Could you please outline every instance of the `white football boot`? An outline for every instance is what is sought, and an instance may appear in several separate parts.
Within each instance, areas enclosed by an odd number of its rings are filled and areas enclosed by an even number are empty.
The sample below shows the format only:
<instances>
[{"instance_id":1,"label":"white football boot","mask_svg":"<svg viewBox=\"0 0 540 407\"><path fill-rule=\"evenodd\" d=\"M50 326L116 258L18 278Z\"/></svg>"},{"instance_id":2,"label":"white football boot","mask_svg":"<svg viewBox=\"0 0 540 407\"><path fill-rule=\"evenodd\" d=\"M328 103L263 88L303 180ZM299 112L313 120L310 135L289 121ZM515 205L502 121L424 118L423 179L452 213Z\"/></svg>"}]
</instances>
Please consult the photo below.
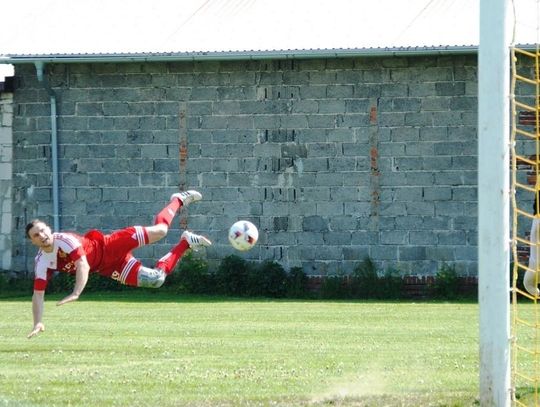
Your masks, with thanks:
<instances>
[{"instance_id":1,"label":"white football boot","mask_svg":"<svg viewBox=\"0 0 540 407\"><path fill-rule=\"evenodd\" d=\"M189 191L185 191L177 193L172 194L170 200L177 198L182 202L182 206L184 207L189 205L190 203L198 201L202 199L202 195L200 192L193 190L187 190Z\"/></svg>"},{"instance_id":2,"label":"white football boot","mask_svg":"<svg viewBox=\"0 0 540 407\"><path fill-rule=\"evenodd\" d=\"M184 231L181 236L181 240L186 240L192 250L197 251L201 248L210 246L212 243L210 240L203 236L202 235L198 235L188 231Z\"/></svg>"}]
</instances>

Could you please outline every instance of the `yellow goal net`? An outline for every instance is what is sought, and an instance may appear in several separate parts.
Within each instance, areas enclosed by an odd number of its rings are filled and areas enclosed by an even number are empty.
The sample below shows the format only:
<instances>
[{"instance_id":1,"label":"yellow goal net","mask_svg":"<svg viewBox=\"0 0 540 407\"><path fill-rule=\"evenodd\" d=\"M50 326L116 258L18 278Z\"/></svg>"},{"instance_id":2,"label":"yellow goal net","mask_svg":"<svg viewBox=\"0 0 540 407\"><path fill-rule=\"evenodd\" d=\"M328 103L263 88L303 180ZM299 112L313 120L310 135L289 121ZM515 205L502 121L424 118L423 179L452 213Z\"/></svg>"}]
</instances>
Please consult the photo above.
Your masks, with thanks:
<instances>
[{"instance_id":1,"label":"yellow goal net","mask_svg":"<svg viewBox=\"0 0 540 407\"><path fill-rule=\"evenodd\" d=\"M511 300L512 342L511 351L512 375L512 399L514 404L520 406L540 406L539 388L540 376L540 310L538 306L539 297L536 291L540 281L539 250L540 201L537 197L540 184L539 170L540 166L540 71L539 61L540 55L538 50L512 48L511 108L512 112L512 122L510 146L511 151L512 221L512 279Z\"/></svg>"}]
</instances>

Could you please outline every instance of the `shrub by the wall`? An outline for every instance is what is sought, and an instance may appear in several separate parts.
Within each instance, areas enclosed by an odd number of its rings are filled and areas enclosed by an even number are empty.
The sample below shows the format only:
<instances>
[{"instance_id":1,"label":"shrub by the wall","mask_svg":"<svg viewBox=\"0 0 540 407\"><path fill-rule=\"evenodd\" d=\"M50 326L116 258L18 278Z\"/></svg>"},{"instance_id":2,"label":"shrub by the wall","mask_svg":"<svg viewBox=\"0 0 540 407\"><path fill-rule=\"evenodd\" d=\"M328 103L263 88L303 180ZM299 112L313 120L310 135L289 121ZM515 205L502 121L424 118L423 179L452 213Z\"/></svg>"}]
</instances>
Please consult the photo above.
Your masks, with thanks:
<instances>
[{"instance_id":1,"label":"shrub by the wall","mask_svg":"<svg viewBox=\"0 0 540 407\"><path fill-rule=\"evenodd\" d=\"M405 297L404 288L404 280L400 274L399 270L392 268L388 268L385 272L379 279L378 285L379 287L377 298L384 299L399 299Z\"/></svg>"},{"instance_id":2,"label":"shrub by the wall","mask_svg":"<svg viewBox=\"0 0 540 407\"><path fill-rule=\"evenodd\" d=\"M242 258L235 255L231 255L224 258L220 263L215 275L216 287L218 293L221 294L235 296L247 296L247 290L248 278L252 265Z\"/></svg>"},{"instance_id":3,"label":"shrub by the wall","mask_svg":"<svg viewBox=\"0 0 540 407\"><path fill-rule=\"evenodd\" d=\"M212 294L216 293L216 283L214 274L209 273L208 264L205 260L193 254L193 252L189 252L182 258L174 272L167 277L164 287L167 287L179 293L204 294Z\"/></svg>"},{"instance_id":4,"label":"shrub by the wall","mask_svg":"<svg viewBox=\"0 0 540 407\"><path fill-rule=\"evenodd\" d=\"M292 267L287 275L286 288L286 296L289 298L304 298L308 296L308 278L306 274L301 267Z\"/></svg>"},{"instance_id":5,"label":"shrub by the wall","mask_svg":"<svg viewBox=\"0 0 540 407\"><path fill-rule=\"evenodd\" d=\"M351 297L351 286L348 277L343 275L330 275L323 278L320 289L320 298L327 299L345 299Z\"/></svg>"},{"instance_id":6,"label":"shrub by the wall","mask_svg":"<svg viewBox=\"0 0 540 407\"><path fill-rule=\"evenodd\" d=\"M127 286L123 285L117 281L102 276L97 273L90 273L87 283L84 290L86 292L118 291L126 290ZM57 272L49 281L47 287L47 293L67 293L73 290L75 282L75 275L61 272Z\"/></svg>"},{"instance_id":7,"label":"shrub by the wall","mask_svg":"<svg viewBox=\"0 0 540 407\"><path fill-rule=\"evenodd\" d=\"M266 261L260 264L251 266L248 273L247 290L247 296L261 296L275 298L284 298L287 291L286 282L287 284L287 274L282 266L278 263L274 261Z\"/></svg>"},{"instance_id":8,"label":"shrub by the wall","mask_svg":"<svg viewBox=\"0 0 540 407\"><path fill-rule=\"evenodd\" d=\"M0 271L0 294L27 293L32 293L33 284L33 280L28 276L21 276L13 275L6 271Z\"/></svg>"},{"instance_id":9,"label":"shrub by the wall","mask_svg":"<svg viewBox=\"0 0 540 407\"><path fill-rule=\"evenodd\" d=\"M210 270L206 261L192 253L187 253L174 272L167 277L164 287L160 290L149 289L157 294L161 291L172 291L184 294L215 294L239 297L304 298L341 299L391 299L410 298L405 280L398 270L391 268L382 273L368 256L357 266L351 275L337 274L323 277L314 291L309 288L309 279L301 267L292 267L288 273L279 263L272 261L258 263L250 262L236 255L225 257L215 271ZM464 279L458 276L454 266L443 264L436 275L427 281L427 290L421 298L451 299L472 297L469 291L474 288L474 284L469 284L464 292ZM25 293L31 295L33 283L32 276L14 276L6 272L0 272L0 293L9 295ZM126 286L92 272L84 292L93 292L128 290L136 288ZM74 276L64 273L57 273L50 281L46 292L66 294L72 291L75 280ZM523 271L518 277L518 287L522 288Z\"/></svg>"},{"instance_id":10,"label":"shrub by the wall","mask_svg":"<svg viewBox=\"0 0 540 407\"><path fill-rule=\"evenodd\" d=\"M442 264L436 274L432 289L432 295L434 298L445 299L455 299L459 297L459 277L457 273L454 265Z\"/></svg>"},{"instance_id":11,"label":"shrub by the wall","mask_svg":"<svg viewBox=\"0 0 540 407\"><path fill-rule=\"evenodd\" d=\"M382 290L379 284L379 279L377 266L375 264L368 256L354 269L351 280L351 294L353 298L365 299L376 298L380 298L380 294Z\"/></svg>"}]
</instances>

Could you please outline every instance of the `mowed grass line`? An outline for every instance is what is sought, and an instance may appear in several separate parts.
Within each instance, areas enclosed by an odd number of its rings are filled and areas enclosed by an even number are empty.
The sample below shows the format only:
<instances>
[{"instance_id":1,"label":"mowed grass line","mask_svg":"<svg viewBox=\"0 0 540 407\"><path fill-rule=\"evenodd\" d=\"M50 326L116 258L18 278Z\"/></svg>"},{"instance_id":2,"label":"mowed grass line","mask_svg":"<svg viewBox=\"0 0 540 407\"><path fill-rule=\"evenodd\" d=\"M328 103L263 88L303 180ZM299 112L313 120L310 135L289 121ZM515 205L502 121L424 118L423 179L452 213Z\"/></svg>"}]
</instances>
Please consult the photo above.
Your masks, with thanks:
<instances>
[{"instance_id":1,"label":"mowed grass line","mask_svg":"<svg viewBox=\"0 0 540 407\"><path fill-rule=\"evenodd\" d=\"M47 298L45 313L46 332L31 340L25 339L32 326L30 298L0 300L0 405L79 406L109 406L320 405L471 405L475 404L478 392L478 305L471 303L445 303L236 300L199 297L156 296L135 292L101 295L87 294L78 302L56 308L54 295Z\"/></svg>"}]
</instances>

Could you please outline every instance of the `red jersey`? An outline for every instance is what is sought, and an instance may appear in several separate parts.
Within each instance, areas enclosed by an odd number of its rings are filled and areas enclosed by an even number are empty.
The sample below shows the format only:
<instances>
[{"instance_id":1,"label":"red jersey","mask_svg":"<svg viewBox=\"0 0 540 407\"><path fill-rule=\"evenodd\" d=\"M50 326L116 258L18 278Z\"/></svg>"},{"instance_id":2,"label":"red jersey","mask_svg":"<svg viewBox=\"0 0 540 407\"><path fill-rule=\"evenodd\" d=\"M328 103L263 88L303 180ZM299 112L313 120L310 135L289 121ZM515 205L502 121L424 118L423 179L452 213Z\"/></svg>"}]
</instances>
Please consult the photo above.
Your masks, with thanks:
<instances>
[{"instance_id":1,"label":"red jersey","mask_svg":"<svg viewBox=\"0 0 540 407\"><path fill-rule=\"evenodd\" d=\"M86 256L92 272L96 264L96 259L99 263L102 253L102 247L95 241L73 233L53 233L53 248L52 252L48 253L40 249L35 258L35 264L34 273L35 275L34 288L38 290L45 290L48 281L54 271L66 272L73 274L76 272L75 262L83 256Z\"/></svg>"},{"instance_id":2,"label":"red jersey","mask_svg":"<svg viewBox=\"0 0 540 407\"><path fill-rule=\"evenodd\" d=\"M35 259L35 273L34 290L45 290L47 283L54 271L66 272L74 274L76 270L75 262L83 256L86 256L91 272L98 272L103 275L123 281L122 274L128 274L134 266L138 267L139 261L135 266L130 250L148 243L148 237L144 227L136 226L120 230L108 235L103 235L100 231L92 230L83 236L73 233L53 233L53 251L49 253L39 250Z\"/></svg>"}]
</instances>

